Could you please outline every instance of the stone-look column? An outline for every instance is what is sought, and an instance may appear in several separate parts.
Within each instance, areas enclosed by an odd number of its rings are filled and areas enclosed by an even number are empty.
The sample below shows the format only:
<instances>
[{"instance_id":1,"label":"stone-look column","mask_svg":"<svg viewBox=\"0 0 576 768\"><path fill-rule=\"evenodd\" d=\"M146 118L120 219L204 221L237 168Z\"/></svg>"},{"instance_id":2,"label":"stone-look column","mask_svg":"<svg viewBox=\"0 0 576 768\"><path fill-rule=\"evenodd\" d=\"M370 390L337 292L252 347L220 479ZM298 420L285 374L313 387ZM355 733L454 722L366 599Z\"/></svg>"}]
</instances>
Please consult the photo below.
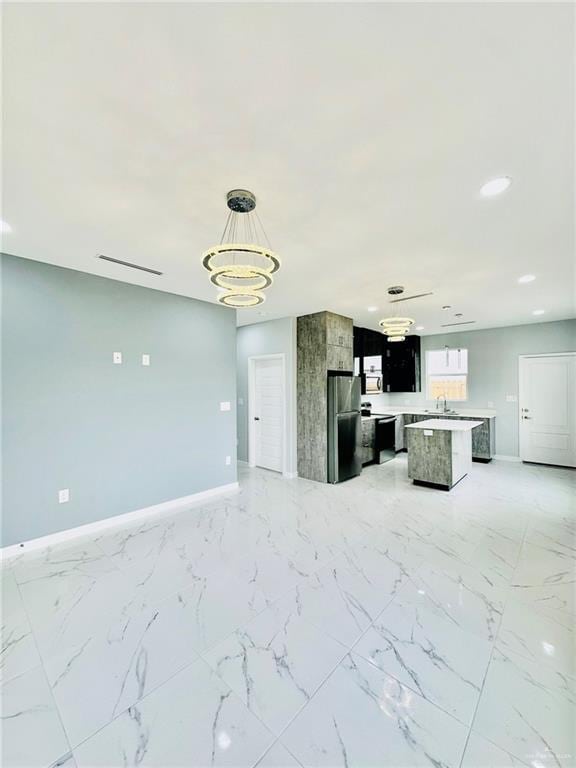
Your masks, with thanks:
<instances>
[{"instance_id":1,"label":"stone-look column","mask_svg":"<svg viewBox=\"0 0 576 768\"><path fill-rule=\"evenodd\" d=\"M297 430L298 476L321 482L328 482L327 427L327 383L328 371L352 372L353 368L353 323L352 319L324 311L297 318Z\"/></svg>"},{"instance_id":2,"label":"stone-look column","mask_svg":"<svg viewBox=\"0 0 576 768\"><path fill-rule=\"evenodd\" d=\"M297 430L298 476L327 483L327 411L326 322L325 313L318 313L297 318Z\"/></svg>"}]
</instances>

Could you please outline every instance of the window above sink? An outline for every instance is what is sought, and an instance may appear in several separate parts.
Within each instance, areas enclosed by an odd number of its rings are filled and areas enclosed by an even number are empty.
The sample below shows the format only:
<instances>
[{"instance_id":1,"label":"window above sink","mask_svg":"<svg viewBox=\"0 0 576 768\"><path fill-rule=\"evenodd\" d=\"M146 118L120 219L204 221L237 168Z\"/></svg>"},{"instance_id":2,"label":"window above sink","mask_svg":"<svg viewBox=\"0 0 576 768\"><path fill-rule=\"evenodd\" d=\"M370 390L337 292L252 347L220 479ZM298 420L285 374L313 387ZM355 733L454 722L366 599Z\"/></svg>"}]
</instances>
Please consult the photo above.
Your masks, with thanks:
<instances>
[{"instance_id":1,"label":"window above sink","mask_svg":"<svg viewBox=\"0 0 576 768\"><path fill-rule=\"evenodd\" d=\"M468 350L460 348L452 349L446 348L438 350L427 350L426 355L426 395L428 400L435 400L439 398L444 398L448 401L467 401L468 359Z\"/></svg>"}]
</instances>

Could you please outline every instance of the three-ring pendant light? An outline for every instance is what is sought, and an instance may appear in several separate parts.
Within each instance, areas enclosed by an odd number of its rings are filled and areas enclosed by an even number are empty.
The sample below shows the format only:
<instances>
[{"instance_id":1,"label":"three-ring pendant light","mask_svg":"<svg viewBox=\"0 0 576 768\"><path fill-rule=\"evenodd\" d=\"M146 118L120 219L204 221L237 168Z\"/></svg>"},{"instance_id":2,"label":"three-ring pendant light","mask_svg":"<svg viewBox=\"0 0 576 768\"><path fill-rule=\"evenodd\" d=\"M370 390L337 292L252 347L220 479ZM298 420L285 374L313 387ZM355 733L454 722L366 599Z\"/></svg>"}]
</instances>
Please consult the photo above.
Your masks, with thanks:
<instances>
[{"instance_id":1,"label":"three-ring pendant light","mask_svg":"<svg viewBox=\"0 0 576 768\"><path fill-rule=\"evenodd\" d=\"M415 321L413 319L405 317L390 317L380 320L379 324L382 329L382 333L386 335L389 342L399 342L404 341L410 330L411 325L413 325Z\"/></svg>"},{"instance_id":2,"label":"three-ring pendant light","mask_svg":"<svg viewBox=\"0 0 576 768\"><path fill-rule=\"evenodd\" d=\"M265 231L256 212L256 199L253 193L247 190L235 189L227 193L227 204L229 212L220 243L206 250L202 255L203 265L210 273L210 280L220 290L218 302L236 308L247 308L256 306L264 302L265 298L263 291L273 283L272 275L280 269L280 258L271 248ZM261 246L258 242L266 242L268 247Z\"/></svg>"}]
</instances>

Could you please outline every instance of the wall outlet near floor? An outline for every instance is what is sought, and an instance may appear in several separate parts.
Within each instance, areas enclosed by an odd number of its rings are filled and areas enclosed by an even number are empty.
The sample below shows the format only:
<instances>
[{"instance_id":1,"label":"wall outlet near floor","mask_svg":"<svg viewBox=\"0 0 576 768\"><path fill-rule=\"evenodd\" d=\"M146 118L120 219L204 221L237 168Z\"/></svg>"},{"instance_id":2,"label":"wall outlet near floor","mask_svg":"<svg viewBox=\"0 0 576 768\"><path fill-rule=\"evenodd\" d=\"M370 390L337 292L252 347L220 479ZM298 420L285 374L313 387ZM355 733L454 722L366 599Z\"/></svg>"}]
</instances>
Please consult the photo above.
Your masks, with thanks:
<instances>
[{"instance_id":1,"label":"wall outlet near floor","mask_svg":"<svg viewBox=\"0 0 576 768\"><path fill-rule=\"evenodd\" d=\"M220 411L230 411L231 409L231 403L228 401L223 401L225 402L220 402Z\"/></svg>"},{"instance_id":2,"label":"wall outlet near floor","mask_svg":"<svg viewBox=\"0 0 576 768\"><path fill-rule=\"evenodd\" d=\"M70 498L70 493L69 489L62 489L58 491L58 500L60 504L69 502Z\"/></svg>"},{"instance_id":3,"label":"wall outlet near floor","mask_svg":"<svg viewBox=\"0 0 576 768\"><path fill-rule=\"evenodd\" d=\"M226 456L225 463L227 466L231 465L231 456Z\"/></svg>"},{"instance_id":4,"label":"wall outlet near floor","mask_svg":"<svg viewBox=\"0 0 576 768\"><path fill-rule=\"evenodd\" d=\"M515 394L509 394L507 395L506 396L506 402L514 403L517 402L517 395Z\"/></svg>"},{"instance_id":5,"label":"wall outlet near floor","mask_svg":"<svg viewBox=\"0 0 576 768\"><path fill-rule=\"evenodd\" d=\"M148 354L142 354L142 366L150 366L150 355Z\"/></svg>"},{"instance_id":6,"label":"wall outlet near floor","mask_svg":"<svg viewBox=\"0 0 576 768\"><path fill-rule=\"evenodd\" d=\"M122 353L120 352L113 352L113 363L116 364L122 364Z\"/></svg>"}]
</instances>

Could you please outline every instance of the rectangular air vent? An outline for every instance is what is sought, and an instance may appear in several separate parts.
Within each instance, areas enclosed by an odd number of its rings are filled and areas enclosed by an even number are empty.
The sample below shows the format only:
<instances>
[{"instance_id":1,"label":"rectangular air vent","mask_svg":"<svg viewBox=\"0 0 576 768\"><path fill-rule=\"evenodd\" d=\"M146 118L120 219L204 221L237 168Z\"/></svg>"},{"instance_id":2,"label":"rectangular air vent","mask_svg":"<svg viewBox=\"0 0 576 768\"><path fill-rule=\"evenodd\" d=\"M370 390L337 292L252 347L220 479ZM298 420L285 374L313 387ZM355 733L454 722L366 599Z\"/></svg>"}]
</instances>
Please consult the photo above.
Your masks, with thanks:
<instances>
[{"instance_id":1,"label":"rectangular air vent","mask_svg":"<svg viewBox=\"0 0 576 768\"><path fill-rule=\"evenodd\" d=\"M103 255L98 255L97 258L123 266L135 269L159 276L163 274L163 273L157 270L151 268L121 260L111 257Z\"/></svg>"},{"instance_id":2,"label":"rectangular air vent","mask_svg":"<svg viewBox=\"0 0 576 768\"><path fill-rule=\"evenodd\" d=\"M464 325L473 324L477 321L464 321L460 322L457 322L453 323L443 324L439 327L447 327Z\"/></svg>"},{"instance_id":3,"label":"rectangular air vent","mask_svg":"<svg viewBox=\"0 0 576 768\"><path fill-rule=\"evenodd\" d=\"M428 293L424 293L395 299L391 299L388 303L397 303L428 296L433 295L433 292L426 292Z\"/></svg>"}]
</instances>

